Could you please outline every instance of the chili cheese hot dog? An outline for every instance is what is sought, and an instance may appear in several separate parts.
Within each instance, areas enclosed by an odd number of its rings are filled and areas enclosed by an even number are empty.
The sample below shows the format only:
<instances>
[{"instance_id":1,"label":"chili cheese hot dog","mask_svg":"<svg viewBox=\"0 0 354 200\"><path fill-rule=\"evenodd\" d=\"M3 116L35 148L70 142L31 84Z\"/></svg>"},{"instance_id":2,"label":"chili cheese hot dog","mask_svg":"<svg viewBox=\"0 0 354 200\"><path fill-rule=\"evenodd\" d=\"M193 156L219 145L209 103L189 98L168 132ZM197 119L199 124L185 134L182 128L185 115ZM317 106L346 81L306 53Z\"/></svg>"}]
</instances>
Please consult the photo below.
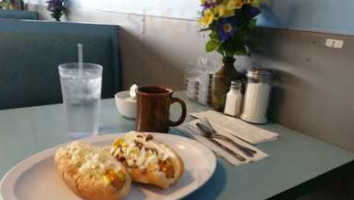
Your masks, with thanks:
<instances>
[{"instance_id":1,"label":"chili cheese hot dog","mask_svg":"<svg viewBox=\"0 0 354 200\"><path fill-rule=\"evenodd\" d=\"M126 134L124 138L120 138L116 139L110 151L113 156L124 165L126 166L133 180L133 181L157 186L161 188L168 188L179 180L183 174L184 170L184 166L183 162L177 153L172 149L166 145L154 140L153 135L135 132L131 132Z\"/></svg>"},{"instance_id":2,"label":"chili cheese hot dog","mask_svg":"<svg viewBox=\"0 0 354 200\"><path fill-rule=\"evenodd\" d=\"M98 147L94 147L88 144L80 142L73 142L67 146L58 150L55 156L55 162L59 172L67 186L76 194L82 198L89 200L115 200L120 199L127 195L131 186L131 179L125 167L115 159L106 151Z\"/></svg>"}]
</instances>

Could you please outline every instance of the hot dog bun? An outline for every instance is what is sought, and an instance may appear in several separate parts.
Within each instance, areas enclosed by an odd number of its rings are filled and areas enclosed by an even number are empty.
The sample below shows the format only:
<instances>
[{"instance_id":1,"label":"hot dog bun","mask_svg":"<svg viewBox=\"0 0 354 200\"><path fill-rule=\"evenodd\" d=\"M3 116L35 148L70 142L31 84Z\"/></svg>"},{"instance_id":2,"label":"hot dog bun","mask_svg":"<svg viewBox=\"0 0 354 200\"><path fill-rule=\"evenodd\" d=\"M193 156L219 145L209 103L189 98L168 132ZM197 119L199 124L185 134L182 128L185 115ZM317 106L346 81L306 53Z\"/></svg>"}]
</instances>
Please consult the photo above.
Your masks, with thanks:
<instances>
[{"instance_id":1,"label":"hot dog bun","mask_svg":"<svg viewBox=\"0 0 354 200\"><path fill-rule=\"evenodd\" d=\"M179 180L182 176L184 172L184 165L182 160L178 154L173 149L162 143L154 139L152 135L143 133L133 132L129 132L125 137L116 139L111 149L110 153L118 160L122 162L122 164L126 166L133 180L133 181L156 186L164 189L168 188Z\"/></svg>"},{"instance_id":2,"label":"hot dog bun","mask_svg":"<svg viewBox=\"0 0 354 200\"><path fill-rule=\"evenodd\" d=\"M98 147L94 147L86 143L78 142L73 142L67 146L58 150L55 155L55 162L58 170L66 185L77 195L84 199L91 200L117 200L126 196L130 190L131 184L131 178L126 169L121 163L116 160L107 152Z\"/></svg>"}]
</instances>

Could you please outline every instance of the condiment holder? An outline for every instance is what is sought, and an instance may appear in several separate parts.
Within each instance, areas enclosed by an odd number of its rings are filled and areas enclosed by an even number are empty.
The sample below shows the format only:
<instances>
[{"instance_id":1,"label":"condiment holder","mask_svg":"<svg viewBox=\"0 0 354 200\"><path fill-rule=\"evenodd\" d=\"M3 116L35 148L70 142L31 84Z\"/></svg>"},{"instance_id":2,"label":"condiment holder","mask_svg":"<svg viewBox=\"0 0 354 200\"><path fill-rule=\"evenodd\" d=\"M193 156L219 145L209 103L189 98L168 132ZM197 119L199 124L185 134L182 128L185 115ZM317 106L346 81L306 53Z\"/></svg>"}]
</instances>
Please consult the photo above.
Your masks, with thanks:
<instances>
[{"instance_id":1,"label":"condiment holder","mask_svg":"<svg viewBox=\"0 0 354 200\"><path fill-rule=\"evenodd\" d=\"M134 85L130 88L130 91L123 91L115 94L115 100L117 109L120 114L124 117L130 119L134 119L136 118L137 108L137 104L135 96L135 91L137 87L138 86Z\"/></svg>"}]
</instances>

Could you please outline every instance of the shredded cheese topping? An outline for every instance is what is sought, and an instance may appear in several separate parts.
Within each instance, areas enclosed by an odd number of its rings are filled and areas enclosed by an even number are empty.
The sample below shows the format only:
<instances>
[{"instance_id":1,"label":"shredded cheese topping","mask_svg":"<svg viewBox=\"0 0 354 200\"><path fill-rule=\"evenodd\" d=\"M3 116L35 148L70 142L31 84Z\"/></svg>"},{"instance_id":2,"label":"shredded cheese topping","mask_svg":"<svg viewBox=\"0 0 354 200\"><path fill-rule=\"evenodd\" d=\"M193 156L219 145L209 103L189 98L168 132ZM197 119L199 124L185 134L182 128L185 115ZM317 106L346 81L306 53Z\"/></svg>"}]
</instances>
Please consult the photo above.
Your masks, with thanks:
<instances>
[{"instance_id":1,"label":"shredded cheese topping","mask_svg":"<svg viewBox=\"0 0 354 200\"><path fill-rule=\"evenodd\" d=\"M130 132L125 135L124 139L118 139L115 143L111 149L111 154L115 157L124 157L126 164L130 167L137 167L140 169L145 169L150 172L153 171L158 171L159 167L158 162L167 160L171 156L169 152L164 149L162 145L158 145L154 143L149 142L146 135L140 133L134 132Z\"/></svg>"},{"instance_id":2,"label":"shredded cheese topping","mask_svg":"<svg viewBox=\"0 0 354 200\"><path fill-rule=\"evenodd\" d=\"M117 174L122 169L122 165L118 162L107 152L103 150L98 147L95 147L83 142L79 142L75 141L66 147L68 153L71 157L70 163L78 168L79 173L96 178L97 179L101 179L106 174L107 170L114 170Z\"/></svg>"}]
</instances>

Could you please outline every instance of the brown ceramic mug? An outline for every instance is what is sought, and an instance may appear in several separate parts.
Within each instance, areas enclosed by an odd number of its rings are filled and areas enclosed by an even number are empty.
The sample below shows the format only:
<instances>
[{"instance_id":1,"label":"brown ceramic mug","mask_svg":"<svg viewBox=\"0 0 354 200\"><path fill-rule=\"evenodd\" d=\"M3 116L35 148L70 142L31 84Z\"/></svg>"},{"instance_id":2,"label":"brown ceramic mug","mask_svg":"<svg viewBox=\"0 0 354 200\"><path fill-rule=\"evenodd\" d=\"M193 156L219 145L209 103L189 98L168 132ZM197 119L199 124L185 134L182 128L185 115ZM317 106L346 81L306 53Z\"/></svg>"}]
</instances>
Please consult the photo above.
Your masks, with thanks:
<instances>
[{"instance_id":1,"label":"brown ceramic mug","mask_svg":"<svg viewBox=\"0 0 354 200\"><path fill-rule=\"evenodd\" d=\"M147 86L143 87L139 87L136 92L137 103L137 107L136 126L137 131L148 132L158 132L167 133L170 126L177 126L183 123L185 119L186 115L186 106L184 101L178 98L172 97L173 91L170 89L159 86ZM179 103L182 108L182 113L180 117L177 121L172 121L169 119L170 107L175 102Z\"/></svg>"}]
</instances>

